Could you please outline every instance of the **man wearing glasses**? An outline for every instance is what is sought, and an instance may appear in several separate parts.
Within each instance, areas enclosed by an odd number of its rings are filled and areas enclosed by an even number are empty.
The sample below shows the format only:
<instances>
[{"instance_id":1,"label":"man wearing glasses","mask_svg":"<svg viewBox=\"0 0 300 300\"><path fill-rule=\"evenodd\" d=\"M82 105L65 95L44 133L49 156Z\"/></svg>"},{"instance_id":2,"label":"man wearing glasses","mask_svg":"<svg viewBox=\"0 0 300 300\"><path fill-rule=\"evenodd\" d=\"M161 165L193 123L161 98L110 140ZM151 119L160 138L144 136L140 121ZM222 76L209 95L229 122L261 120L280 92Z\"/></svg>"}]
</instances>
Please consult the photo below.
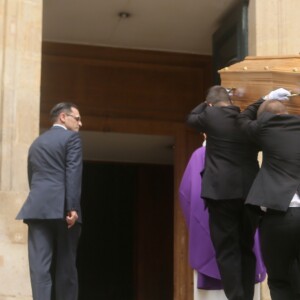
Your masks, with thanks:
<instances>
[{"instance_id":1,"label":"man wearing glasses","mask_svg":"<svg viewBox=\"0 0 300 300\"><path fill-rule=\"evenodd\" d=\"M78 132L82 124L78 108L74 104L64 102L54 106L50 113L53 126L37 138L30 147L28 157L28 176L30 191L26 201L18 214L16 219L23 219L28 226L28 246L30 271L33 300L51 300L51 293L55 294L55 300L78 300L78 282L76 264L76 254L81 228L81 210L80 206L82 171L82 149L80 137Z\"/></svg>"}]
</instances>

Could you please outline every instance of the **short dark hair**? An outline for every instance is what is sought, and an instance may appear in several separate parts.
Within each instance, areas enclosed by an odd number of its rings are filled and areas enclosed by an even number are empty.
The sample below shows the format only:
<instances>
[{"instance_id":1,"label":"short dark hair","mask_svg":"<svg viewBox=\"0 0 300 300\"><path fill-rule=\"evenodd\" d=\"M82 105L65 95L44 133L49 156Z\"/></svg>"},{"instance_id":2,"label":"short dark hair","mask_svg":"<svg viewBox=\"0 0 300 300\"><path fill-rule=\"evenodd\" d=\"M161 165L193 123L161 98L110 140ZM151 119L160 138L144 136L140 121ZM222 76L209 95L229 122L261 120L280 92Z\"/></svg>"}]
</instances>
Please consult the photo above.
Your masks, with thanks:
<instances>
[{"instance_id":1,"label":"short dark hair","mask_svg":"<svg viewBox=\"0 0 300 300\"><path fill-rule=\"evenodd\" d=\"M52 122L54 122L56 121L58 117L61 112L71 113L71 109L74 108L78 109L78 108L74 103L68 102L62 102L57 104L51 109L50 114L50 118Z\"/></svg>"},{"instance_id":2,"label":"short dark hair","mask_svg":"<svg viewBox=\"0 0 300 300\"><path fill-rule=\"evenodd\" d=\"M257 112L257 117L258 117L264 112L269 112L275 114L286 114L288 113L287 108L282 102L283 101L275 100L265 100L260 106Z\"/></svg>"},{"instance_id":3,"label":"short dark hair","mask_svg":"<svg viewBox=\"0 0 300 300\"><path fill-rule=\"evenodd\" d=\"M224 87L218 85L214 85L216 86L213 86L209 89L206 97L206 101L207 103L216 104L219 102L231 103L231 100L229 95L227 91Z\"/></svg>"}]
</instances>

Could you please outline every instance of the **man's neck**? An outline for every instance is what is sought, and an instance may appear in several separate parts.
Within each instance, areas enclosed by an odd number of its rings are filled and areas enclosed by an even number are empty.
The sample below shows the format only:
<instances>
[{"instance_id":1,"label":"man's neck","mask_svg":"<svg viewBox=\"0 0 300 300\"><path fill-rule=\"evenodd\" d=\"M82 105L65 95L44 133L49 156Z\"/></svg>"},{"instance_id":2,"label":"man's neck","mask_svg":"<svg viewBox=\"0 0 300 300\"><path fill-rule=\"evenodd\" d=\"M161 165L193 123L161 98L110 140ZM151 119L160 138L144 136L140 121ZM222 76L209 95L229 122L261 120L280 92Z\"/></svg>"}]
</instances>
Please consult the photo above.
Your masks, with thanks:
<instances>
[{"instance_id":1,"label":"man's neck","mask_svg":"<svg viewBox=\"0 0 300 300\"><path fill-rule=\"evenodd\" d=\"M61 127L65 129L66 131L67 129L63 124L55 123L54 123L53 126L57 127Z\"/></svg>"},{"instance_id":2,"label":"man's neck","mask_svg":"<svg viewBox=\"0 0 300 300\"><path fill-rule=\"evenodd\" d=\"M213 105L219 107L227 106L231 106L232 104L233 103L223 101L219 101L221 102L217 102L217 103Z\"/></svg>"}]
</instances>

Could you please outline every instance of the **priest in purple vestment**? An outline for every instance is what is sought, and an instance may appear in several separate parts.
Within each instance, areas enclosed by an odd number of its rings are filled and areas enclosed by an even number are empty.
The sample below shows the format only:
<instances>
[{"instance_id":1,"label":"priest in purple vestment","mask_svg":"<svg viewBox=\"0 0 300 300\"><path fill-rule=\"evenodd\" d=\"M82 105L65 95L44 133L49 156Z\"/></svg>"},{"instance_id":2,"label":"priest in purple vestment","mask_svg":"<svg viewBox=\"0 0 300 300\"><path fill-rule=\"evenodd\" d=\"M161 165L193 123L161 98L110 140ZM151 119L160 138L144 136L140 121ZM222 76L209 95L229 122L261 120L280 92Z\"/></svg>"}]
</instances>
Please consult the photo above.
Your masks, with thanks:
<instances>
[{"instance_id":1,"label":"priest in purple vestment","mask_svg":"<svg viewBox=\"0 0 300 300\"><path fill-rule=\"evenodd\" d=\"M200 147L193 153L187 165L180 185L179 192L180 203L182 208L188 229L189 235L189 260L190 266L198 272L198 280L197 287L200 289L213 290L218 289L222 289L221 279L216 260L214 248L211 241L209 227L208 217L208 212L205 206L204 202L200 196L201 192L201 183L202 181L201 174L204 169L205 155L205 147ZM262 282L266 276L266 271L262 259L260 251L258 232L256 232L254 249L253 249L256 256L256 282Z\"/></svg>"}]
</instances>

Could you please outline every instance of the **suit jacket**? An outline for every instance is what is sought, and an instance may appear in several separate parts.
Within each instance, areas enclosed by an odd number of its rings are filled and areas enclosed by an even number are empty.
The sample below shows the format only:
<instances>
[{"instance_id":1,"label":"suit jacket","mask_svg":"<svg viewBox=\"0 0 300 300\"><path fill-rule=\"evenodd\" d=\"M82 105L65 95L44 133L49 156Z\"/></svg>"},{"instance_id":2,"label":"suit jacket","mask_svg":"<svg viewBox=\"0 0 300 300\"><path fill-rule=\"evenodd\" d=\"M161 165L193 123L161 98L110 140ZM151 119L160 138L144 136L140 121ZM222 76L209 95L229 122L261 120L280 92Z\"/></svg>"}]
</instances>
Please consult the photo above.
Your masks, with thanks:
<instances>
[{"instance_id":1,"label":"suit jacket","mask_svg":"<svg viewBox=\"0 0 300 300\"><path fill-rule=\"evenodd\" d=\"M183 211L189 234L189 262L192 268L198 271L198 288L207 289L221 289L222 287L219 270L217 265L214 248L210 237L209 220L209 216L203 200L200 196L201 190L201 174L204 169L205 151L205 147L201 147L194 151L188 163L182 178L179 189L179 196L181 207ZM254 252L256 256L256 282L260 282L264 280L266 273L265 267L262 261L260 250L259 238L257 231L255 238Z\"/></svg>"},{"instance_id":2,"label":"suit jacket","mask_svg":"<svg viewBox=\"0 0 300 300\"><path fill-rule=\"evenodd\" d=\"M261 168L255 180L247 198L246 202L250 204L261 206L277 210L283 211L287 210L291 201L299 186L300 180L300 116L287 114L277 115L267 112L261 114L259 118L255 120L256 116L256 112L259 106L264 101L260 99L255 103L249 106L239 117L239 122L246 134L248 135L261 145L263 153L263 159Z\"/></svg>"},{"instance_id":3,"label":"suit jacket","mask_svg":"<svg viewBox=\"0 0 300 300\"><path fill-rule=\"evenodd\" d=\"M226 199L241 199L246 198L247 194L259 168L257 159L258 149L257 145L251 143L247 136L243 133L237 124L236 119L240 112L239 108L235 106L216 107L216 106L211 107L206 105L206 103L200 103L188 116L187 123L198 130L207 134L207 145L206 143L207 152L205 164L206 166L203 176L202 191L201 197L217 200Z\"/></svg>"},{"instance_id":4,"label":"suit jacket","mask_svg":"<svg viewBox=\"0 0 300 300\"><path fill-rule=\"evenodd\" d=\"M81 190L82 166L82 150L80 137L78 133L63 128L58 126L54 126L38 137L32 144L29 150L28 159L28 176L30 191L28 196L25 202L17 216L17 219L65 219L66 212L72 210L77 210L79 218L77 222L81 222L81 210L80 206Z\"/></svg>"}]
</instances>

